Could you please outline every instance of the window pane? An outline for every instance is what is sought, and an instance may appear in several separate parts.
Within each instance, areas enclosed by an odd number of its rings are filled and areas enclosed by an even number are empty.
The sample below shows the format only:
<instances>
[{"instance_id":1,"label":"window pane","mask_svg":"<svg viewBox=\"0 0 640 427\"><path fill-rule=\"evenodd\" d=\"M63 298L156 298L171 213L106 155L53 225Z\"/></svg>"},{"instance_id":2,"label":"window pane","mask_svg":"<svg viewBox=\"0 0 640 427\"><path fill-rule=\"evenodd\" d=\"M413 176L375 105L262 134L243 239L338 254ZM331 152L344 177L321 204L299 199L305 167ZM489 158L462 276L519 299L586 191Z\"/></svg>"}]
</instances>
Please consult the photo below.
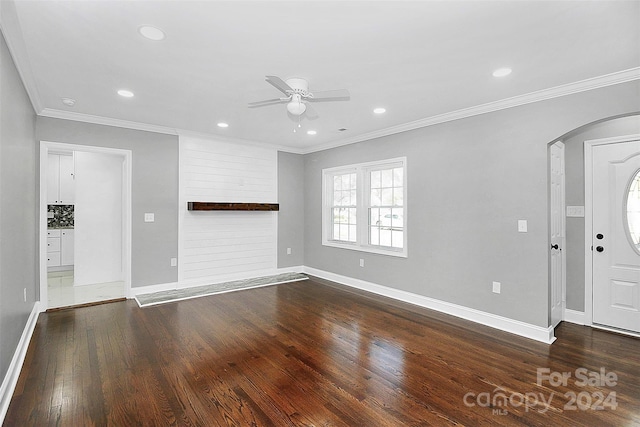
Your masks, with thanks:
<instances>
[{"instance_id":1,"label":"window pane","mask_svg":"<svg viewBox=\"0 0 640 427\"><path fill-rule=\"evenodd\" d=\"M401 209L395 208L397 209L392 209L392 219L391 224L393 229L402 229L404 224L403 213L403 209L399 208Z\"/></svg>"},{"instance_id":2,"label":"window pane","mask_svg":"<svg viewBox=\"0 0 640 427\"><path fill-rule=\"evenodd\" d=\"M381 171L382 177L382 187L392 187L393 185L393 170L391 169L388 169Z\"/></svg>"},{"instance_id":3,"label":"window pane","mask_svg":"<svg viewBox=\"0 0 640 427\"><path fill-rule=\"evenodd\" d=\"M380 229L380 243L378 243L382 246L391 246L391 237L392 239L391 231L390 229L386 229L382 228L384 229Z\"/></svg>"},{"instance_id":4,"label":"window pane","mask_svg":"<svg viewBox=\"0 0 640 427\"><path fill-rule=\"evenodd\" d=\"M370 244L373 245L379 245L379 228L375 227L370 227Z\"/></svg>"},{"instance_id":5,"label":"window pane","mask_svg":"<svg viewBox=\"0 0 640 427\"><path fill-rule=\"evenodd\" d=\"M380 216L378 225L385 228L390 228L391 226L391 209L389 208L381 208L380 211Z\"/></svg>"},{"instance_id":6,"label":"window pane","mask_svg":"<svg viewBox=\"0 0 640 427\"><path fill-rule=\"evenodd\" d=\"M390 246L397 248L403 248L403 238L404 232L402 231L393 230L391 231L392 235L392 245Z\"/></svg>"},{"instance_id":7,"label":"window pane","mask_svg":"<svg viewBox=\"0 0 640 427\"><path fill-rule=\"evenodd\" d=\"M353 205L357 205L356 192L356 190L351 190L350 193L350 205L355 206Z\"/></svg>"},{"instance_id":8,"label":"window pane","mask_svg":"<svg viewBox=\"0 0 640 427\"><path fill-rule=\"evenodd\" d=\"M386 189L382 189L382 197L381 204L387 206L389 206L393 204L393 189L391 188L384 188Z\"/></svg>"},{"instance_id":9,"label":"window pane","mask_svg":"<svg viewBox=\"0 0 640 427\"><path fill-rule=\"evenodd\" d=\"M355 189L357 186L356 179L357 181L357 176L354 172L353 174L350 174L350 187L351 189Z\"/></svg>"},{"instance_id":10,"label":"window pane","mask_svg":"<svg viewBox=\"0 0 640 427\"><path fill-rule=\"evenodd\" d=\"M334 224L333 226L333 230L332 239L335 240L339 240L339 232L340 228L339 224Z\"/></svg>"},{"instance_id":11,"label":"window pane","mask_svg":"<svg viewBox=\"0 0 640 427\"><path fill-rule=\"evenodd\" d=\"M341 176L342 180L342 189L345 190L350 189L351 185L350 184L350 180L351 174L346 174Z\"/></svg>"},{"instance_id":12,"label":"window pane","mask_svg":"<svg viewBox=\"0 0 640 427\"><path fill-rule=\"evenodd\" d=\"M334 191L338 191L342 189L342 187L341 182L342 184L341 176L337 175L333 177L333 189Z\"/></svg>"},{"instance_id":13,"label":"window pane","mask_svg":"<svg viewBox=\"0 0 640 427\"><path fill-rule=\"evenodd\" d=\"M340 227L340 229L339 240L348 241L349 235L349 226L345 224L341 224Z\"/></svg>"},{"instance_id":14,"label":"window pane","mask_svg":"<svg viewBox=\"0 0 640 427\"><path fill-rule=\"evenodd\" d=\"M394 187L402 187L403 185L403 168L396 168L394 169L393 170L393 183Z\"/></svg>"},{"instance_id":15,"label":"window pane","mask_svg":"<svg viewBox=\"0 0 640 427\"><path fill-rule=\"evenodd\" d=\"M356 223L357 225L356 214L356 208L350 208L349 211L349 224L355 225Z\"/></svg>"},{"instance_id":16,"label":"window pane","mask_svg":"<svg viewBox=\"0 0 640 427\"><path fill-rule=\"evenodd\" d=\"M377 208L371 208L370 211L370 225L379 225L380 215L379 209Z\"/></svg>"},{"instance_id":17,"label":"window pane","mask_svg":"<svg viewBox=\"0 0 640 427\"><path fill-rule=\"evenodd\" d=\"M371 174L371 188L380 188L381 184L381 172L379 171L372 171Z\"/></svg>"},{"instance_id":18,"label":"window pane","mask_svg":"<svg viewBox=\"0 0 640 427\"><path fill-rule=\"evenodd\" d=\"M349 228L349 241L356 242L356 225L350 225Z\"/></svg>"},{"instance_id":19,"label":"window pane","mask_svg":"<svg viewBox=\"0 0 640 427\"><path fill-rule=\"evenodd\" d=\"M393 189L393 205L396 206L403 206L404 202L403 197L403 188L401 187L397 187Z\"/></svg>"},{"instance_id":20,"label":"window pane","mask_svg":"<svg viewBox=\"0 0 640 427\"><path fill-rule=\"evenodd\" d=\"M372 189L371 192L371 196L370 205L373 206L377 206L381 205L381 198L382 198L380 189Z\"/></svg>"}]
</instances>

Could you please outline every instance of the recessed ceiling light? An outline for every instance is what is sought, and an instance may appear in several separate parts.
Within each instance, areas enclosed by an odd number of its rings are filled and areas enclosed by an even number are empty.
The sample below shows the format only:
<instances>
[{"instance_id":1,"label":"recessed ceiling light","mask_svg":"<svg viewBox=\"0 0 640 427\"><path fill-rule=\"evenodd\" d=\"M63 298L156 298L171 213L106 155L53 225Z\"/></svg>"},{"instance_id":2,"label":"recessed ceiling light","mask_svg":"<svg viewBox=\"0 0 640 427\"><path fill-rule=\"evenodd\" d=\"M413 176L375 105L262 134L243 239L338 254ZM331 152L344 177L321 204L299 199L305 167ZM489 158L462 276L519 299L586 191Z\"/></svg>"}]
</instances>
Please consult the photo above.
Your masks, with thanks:
<instances>
[{"instance_id":1,"label":"recessed ceiling light","mask_svg":"<svg viewBox=\"0 0 640 427\"><path fill-rule=\"evenodd\" d=\"M508 68L504 67L506 68L500 68L494 71L492 74L495 77L503 77L508 75L511 74L512 70L513 69Z\"/></svg>"},{"instance_id":2,"label":"recessed ceiling light","mask_svg":"<svg viewBox=\"0 0 640 427\"><path fill-rule=\"evenodd\" d=\"M155 27L149 26L142 26L137 30L142 36L148 39L156 41L163 40L165 37L165 33L161 30Z\"/></svg>"},{"instance_id":3,"label":"recessed ceiling light","mask_svg":"<svg viewBox=\"0 0 640 427\"><path fill-rule=\"evenodd\" d=\"M386 109L381 107L377 107L379 108L376 108L372 111L376 114L382 114L386 112Z\"/></svg>"},{"instance_id":4,"label":"recessed ceiling light","mask_svg":"<svg viewBox=\"0 0 640 427\"><path fill-rule=\"evenodd\" d=\"M229 125L228 124L223 122L219 122L218 124L217 122L217 126L221 128L227 128Z\"/></svg>"},{"instance_id":5,"label":"recessed ceiling light","mask_svg":"<svg viewBox=\"0 0 640 427\"><path fill-rule=\"evenodd\" d=\"M313 130L308 130L307 133L309 135L316 135L317 133L317 131Z\"/></svg>"},{"instance_id":6,"label":"recessed ceiling light","mask_svg":"<svg viewBox=\"0 0 640 427\"><path fill-rule=\"evenodd\" d=\"M69 98L62 98L62 103L67 106L72 107L75 105L76 101L75 99Z\"/></svg>"},{"instance_id":7,"label":"recessed ceiling light","mask_svg":"<svg viewBox=\"0 0 640 427\"><path fill-rule=\"evenodd\" d=\"M126 90L122 89L117 91L118 94L123 97L130 98L134 96L133 92Z\"/></svg>"}]
</instances>

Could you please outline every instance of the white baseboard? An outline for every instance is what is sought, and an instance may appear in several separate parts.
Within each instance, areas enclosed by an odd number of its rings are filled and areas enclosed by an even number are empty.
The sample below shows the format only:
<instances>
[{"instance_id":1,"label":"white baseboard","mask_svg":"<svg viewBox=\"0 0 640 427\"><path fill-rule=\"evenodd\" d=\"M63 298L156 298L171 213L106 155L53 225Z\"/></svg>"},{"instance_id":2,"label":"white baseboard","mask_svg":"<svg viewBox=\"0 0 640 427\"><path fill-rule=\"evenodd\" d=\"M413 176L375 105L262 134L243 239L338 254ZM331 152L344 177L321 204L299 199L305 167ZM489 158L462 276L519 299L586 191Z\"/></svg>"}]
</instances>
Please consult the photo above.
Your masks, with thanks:
<instances>
[{"instance_id":1,"label":"white baseboard","mask_svg":"<svg viewBox=\"0 0 640 427\"><path fill-rule=\"evenodd\" d=\"M563 316L563 321L564 321L575 324L581 325L585 325L585 313L583 312L573 310L565 308Z\"/></svg>"},{"instance_id":2,"label":"white baseboard","mask_svg":"<svg viewBox=\"0 0 640 427\"><path fill-rule=\"evenodd\" d=\"M133 298L138 295L158 292L178 289L178 282L172 282L168 283L149 285L138 287L132 287L128 296L129 299Z\"/></svg>"},{"instance_id":3,"label":"white baseboard","mask_svg":"<svg viewBox=\"0 0 640 427\"><path fill-rule=\"evenodd\" d=\"M552 327L545 328L463 306L388 287L305 266L302 272L324 279L398 300L458 317L467 320L548 344L555 341L554 331Z\"/></svg>"},{"instance_id":4,"label":"white baseboard","mask_svg":"<svg viewBox=\"0 0 640 427\"><path fill-rule=\"evenodd\" d=\"M0 387L0 425L2 425L5 417L18 380L31 338L36 325L40 310L38 301L36 301L33 307L15 351L6 374Z\"/></svg>"},{"instance_id":5,"label":"white baseboard","mask_svg":"<svg viewBox=\"0 0 640 427\"><path fill-rule=\"evenodd\" d=\"M201 278L191 280L161 284L143 286L139 287L132 287L129 298L133 298L138 295L158 292L170 290L183 289L220 283L229 281L250 279L258 277L276 275L286 273L303 273L303 266L294 266L296 267L277 268L273 269L256 271L234 275L217 276L213 277Z\"/></svg>"}]
</instances>

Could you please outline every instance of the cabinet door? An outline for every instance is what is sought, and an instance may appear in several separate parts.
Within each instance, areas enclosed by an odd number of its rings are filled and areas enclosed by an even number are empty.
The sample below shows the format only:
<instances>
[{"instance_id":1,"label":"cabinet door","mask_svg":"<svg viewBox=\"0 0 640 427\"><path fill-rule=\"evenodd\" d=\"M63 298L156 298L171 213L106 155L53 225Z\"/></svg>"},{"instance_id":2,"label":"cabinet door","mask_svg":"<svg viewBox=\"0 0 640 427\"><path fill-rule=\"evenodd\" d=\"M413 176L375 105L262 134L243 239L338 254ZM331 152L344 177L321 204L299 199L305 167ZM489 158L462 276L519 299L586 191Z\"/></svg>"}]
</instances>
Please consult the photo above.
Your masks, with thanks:
<instances>
[{"instance_id":1,"label":"cabinet door","mask_svg":"<svg viewBox=\"0 0 640 427\"><path fill-rule=\"evenodd\" d=\"M59 160L60 156L55 154L48 154L47 175L47 204L59 204L59 185L60 167Z\"/></svg>"},{"instance_id":2,"label":"cabinet door","mask_svg":"<svg viewBox=\"0 0 640 427\"><path fill-rule=\"evenodd\" d=\"M74 162L72 155L59 155L59 192L60 204L69 205L74 204L75 200Z\"/></svg>"},{"instance_id":3,"label":"cabinet door","mask_svg":"<svg viewBox=\"0 0 640 427\"><path fill-rule=\"evenodd\" d=\"M61 258L60 265L74 265L74 230L70 229L63 229L61 235Z\"/></svg>"}]
</instances>

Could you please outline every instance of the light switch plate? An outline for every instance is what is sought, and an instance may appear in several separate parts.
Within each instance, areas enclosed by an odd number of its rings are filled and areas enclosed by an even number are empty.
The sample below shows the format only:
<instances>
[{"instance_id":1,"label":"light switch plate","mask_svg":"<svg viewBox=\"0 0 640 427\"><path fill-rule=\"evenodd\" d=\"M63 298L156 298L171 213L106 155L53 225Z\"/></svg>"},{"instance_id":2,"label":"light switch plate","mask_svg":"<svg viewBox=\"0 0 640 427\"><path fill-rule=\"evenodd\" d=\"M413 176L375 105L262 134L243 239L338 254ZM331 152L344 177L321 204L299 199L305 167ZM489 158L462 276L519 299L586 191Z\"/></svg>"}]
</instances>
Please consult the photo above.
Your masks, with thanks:
<instances>
[{"instance_id":1,"label":"light switch plate","mask_svg":"<svg viewBox=\"0 0 640 427\"><path fill-rule=\"evenodd\" d=\"M153 222L155 221L154 217L154 213L145 213L144 216L144 221L147 222Z\"/></svg>"},{"instance_id":2,"label":"light switch plate","mask_svg":"<svg viewBox=\"0 0 640 427\"><path fill-rule=\"evenodd\" d=\"M527 232L527 220L518 220L518 232Z\"/></svg>"},{"instance_id":3,"label":"light switch plate","mask_svg":"<svg viewBox=\"0 0 640 427\"><path fill-rule=\"evenodd\" d=\"M171 258L170 261L170 266L175 267L177 266L177 258Z\"/></svg>"}]
</instances>

